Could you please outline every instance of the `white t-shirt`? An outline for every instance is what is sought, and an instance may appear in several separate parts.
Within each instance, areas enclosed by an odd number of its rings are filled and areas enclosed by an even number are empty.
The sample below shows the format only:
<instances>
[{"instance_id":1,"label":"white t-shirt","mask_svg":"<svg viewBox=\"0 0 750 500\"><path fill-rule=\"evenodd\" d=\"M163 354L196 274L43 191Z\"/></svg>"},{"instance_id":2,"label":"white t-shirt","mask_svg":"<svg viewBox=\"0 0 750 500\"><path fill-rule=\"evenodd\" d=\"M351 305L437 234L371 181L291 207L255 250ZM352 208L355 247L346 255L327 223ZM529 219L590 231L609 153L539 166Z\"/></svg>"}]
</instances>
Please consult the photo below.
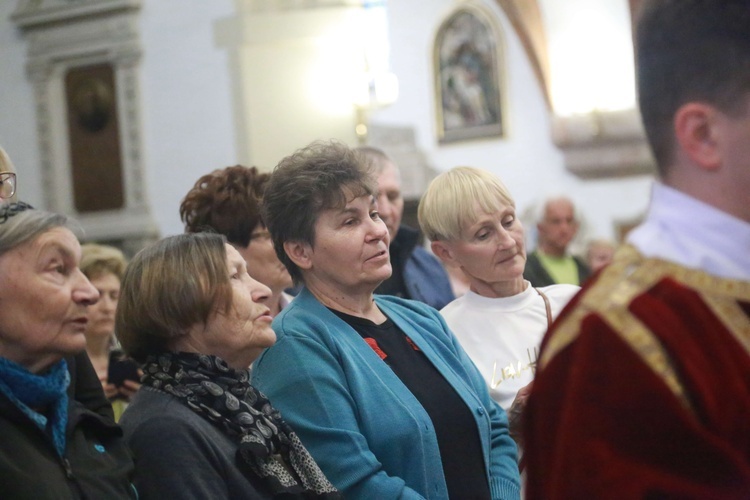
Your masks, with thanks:
<instances>
[{"instance_id":1,"label":"white t-shirt","mask_svg":"<svg viewBox=\"0 0 750 500\"><path fill-rule=\"evenodd\" d=\"M513 401L518 390L533 381L540 343L547 329L547 319L544 300L528 282L526 290L514 296L501 298L490 298L481 296L471 291L447 305L440 312L466 352L487 381L491 397L507 410ZM539 288L549 299L553 318L557 316L568 301L581 289L576 285L558 284Z\"/></svg>"}]
</instances>

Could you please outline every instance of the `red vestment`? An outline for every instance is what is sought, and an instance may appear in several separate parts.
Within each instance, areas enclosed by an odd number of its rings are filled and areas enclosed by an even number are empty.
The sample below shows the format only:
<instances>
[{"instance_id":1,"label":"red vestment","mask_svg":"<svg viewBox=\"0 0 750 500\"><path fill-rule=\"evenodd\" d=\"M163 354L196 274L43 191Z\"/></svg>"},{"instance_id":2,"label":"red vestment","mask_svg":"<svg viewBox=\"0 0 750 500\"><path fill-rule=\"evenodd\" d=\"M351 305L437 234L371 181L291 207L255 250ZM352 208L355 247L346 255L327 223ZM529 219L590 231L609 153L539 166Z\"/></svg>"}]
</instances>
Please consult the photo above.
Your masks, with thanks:
<instances>
[{"instance_id":1,"label":"red vestment","mask_svg":"<svg viewBox=\"0 0 750 500\"><path fill-rule=\"evenodd\" d=\"M561 314L543 342L534 385L524 415L524 438L527 481L526 494L528 499L581 498L750 498L750 282L723 279L658 259L646 259L630 246L620 250L614 263L588 283Z\"/></svg>"}]
</instances>

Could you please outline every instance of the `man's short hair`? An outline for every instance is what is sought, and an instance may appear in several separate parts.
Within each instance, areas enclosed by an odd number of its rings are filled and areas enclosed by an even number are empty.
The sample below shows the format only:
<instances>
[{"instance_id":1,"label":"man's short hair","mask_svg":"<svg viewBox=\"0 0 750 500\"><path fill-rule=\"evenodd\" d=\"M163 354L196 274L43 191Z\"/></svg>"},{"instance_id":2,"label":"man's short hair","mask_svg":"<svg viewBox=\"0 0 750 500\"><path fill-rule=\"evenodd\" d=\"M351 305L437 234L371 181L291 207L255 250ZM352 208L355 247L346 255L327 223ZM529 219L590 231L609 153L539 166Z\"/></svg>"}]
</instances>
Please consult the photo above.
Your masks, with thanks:
<instances>
[{"instance_id":1,"label":"man's short hair","mask_svg":"<svg viewBox=\"0 0 750 500\"><path fill-rule=\"evenodd\" d=\"M301 270L287 255L284 248L284 242L299 242L315 244L315 225L321 212L328 209L343 208L348 201L347 196L357 197L377 194L377 184L371 168L360 153L337 141L316 141L281 160L274 170L265 192L263 203L263 217L273 240L276 253L289 272L295 283L303 282Z\"/></svg>"},{"instance_id":2,"label":"man's short hair","mask_svg":"<svg viewBox=\"0 0 750 500\"><path fill-rule=\"evenodd\" d=\"M484 170L471 167L457 167L439 175L430 183L419 204L418 211L419 224L427 238L432 241L455 241L461 238L462 229L474 223L477 218L476 205L487 214L499 211L506 205L515 207L515 203L510 193L498 177Z\"/></svg>"},{"instance_id":3,"label":"man's short hair","mask_svg":"<svg viewBox=\"0 0 750 500\"><path fill-rule=\"evenodd\" d=\"M556 194L548 196L535 205L533 209L534 222L537 224L545 222L548 207L551 203L559 201L567 201L571 206L573 210L573 217L575 222L579 223L581 219L578 207L568 196L561 194Z\"/></svg>"},{"instance_id":4,"label":"man's short hair","mask_svg":"<svg viewBox=\"0 0 750 500\"><path fill-rule=\"evenodd\" d=\"M638 17L636 43L637 53L639 104L646 133L662 177L673 160L675 141L673 119L677 110L687 102L706 102L729 116L742 116L746 107L736 105L750 93L750 0L645 0Z\"/></svg>"},{"instance_id":5,"label":"man's short hair","mask_svg":"<svg viewBox=\"0 0 750 500\"><path fill-rule=\"evenodd\" d=\"M360 146L355 148L355 151L360 154L365 161L370 163L370 166L375 174L379 174L383 172L388 162L395 166L398 171L398 167L393 161L383 150L372 146Z\"/></svg>"}]
</instances>

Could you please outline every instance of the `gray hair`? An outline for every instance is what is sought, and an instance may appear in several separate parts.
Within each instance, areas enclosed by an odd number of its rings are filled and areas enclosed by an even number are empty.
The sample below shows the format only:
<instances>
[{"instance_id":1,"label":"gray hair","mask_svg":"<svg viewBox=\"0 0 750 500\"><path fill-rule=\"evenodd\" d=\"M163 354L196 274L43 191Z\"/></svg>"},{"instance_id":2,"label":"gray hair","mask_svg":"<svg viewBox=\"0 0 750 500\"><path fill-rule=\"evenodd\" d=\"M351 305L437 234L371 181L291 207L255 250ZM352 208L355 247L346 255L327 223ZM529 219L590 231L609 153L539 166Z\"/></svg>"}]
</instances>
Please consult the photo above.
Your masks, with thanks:
<instances>
[{"instance_id":1,"label":"gray hair","mask_svg":"<svg viewBox=\"0 0 750 500\"><path fill-rule=\"evenodd\" d=\"M63 227L68 229L80 236L83 231L77 223L63 214L53 213L35 209L26 203L21 202L17 203L4 203L0 208L0 256L34 239L38 236L54 228Z\"/></svg>"},{"instance_id":2,"label":"gray hair","mask_svg":"<svg viewBox=\"0 0 750 500\"><path fill-rule=\"evenodd\" d=\"M359 146L353 149L358 153L359 153L368 165L375 173L380 174L386 167L387 163L391 163L396 169L400 173L398 165L381 149L371 146Z\"/></svg>"},{"instance_id":3,"label":"gray hair","mask_svg":"<svg viewBox=\"0 0 750 500\"><path fill-rule=\"evenodd\" d=\"M543 222L546 215L546 211L549 204L556 201L564 200L569 202L572 206L574 220L579 223L581 222L580 212L575 202L569 197L565 195L552 195L539 202L534 208L533 214L535 223L539 223Z\"/></svg>"}]
</instances>

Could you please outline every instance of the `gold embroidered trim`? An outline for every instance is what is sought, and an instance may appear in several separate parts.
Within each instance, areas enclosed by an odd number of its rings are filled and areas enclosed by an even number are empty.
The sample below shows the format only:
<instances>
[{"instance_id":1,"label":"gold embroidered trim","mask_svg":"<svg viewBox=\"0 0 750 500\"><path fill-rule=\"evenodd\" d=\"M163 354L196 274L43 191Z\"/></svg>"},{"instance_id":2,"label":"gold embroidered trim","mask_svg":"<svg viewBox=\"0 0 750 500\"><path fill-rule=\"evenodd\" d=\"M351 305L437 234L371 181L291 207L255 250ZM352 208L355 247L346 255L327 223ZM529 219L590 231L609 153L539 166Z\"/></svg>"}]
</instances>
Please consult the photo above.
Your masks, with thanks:
<instances>
[{"instance_id":1,"label":"gold embroidered trim","mask_svg":"<svg viewBox=\"0 0 750 500\"><path fill-rule=\"evenodd\" d=\"M729 331L744 348L746 352L750 355L750 319L740 306L736 299L732 298L711 296L713 295L701 294L703 300L717 317L727 326Z\"/></svg>"},{"instance_id":2,"label":"gold embroidered trim","mask_svg":"<svg viewBox=\"0 0 750 500\"><path fill-rule=\"evenodd\" d=\"M683 405L690 409L690 404L670 357L658 339L627 308L634 298L648 290L661 280L668 277L700 291L704 300L750 353L750 322L736 300L750 301L750 282L718 278L701 271L689 269L670 262L658 259L646 259L633 247L625 245L617 252L614 262L599 276L596 283L585 291L574 310L556 326L554 334L548 341L539 361L539 369L543 370L552 358L574 341L579 334L582 321L590 314L595 314L610 325L613 329L665 383Z\"/></svg>"},{"instance_id":3,"label":"gold embroidered trim","mask_svg":"<svg viewBox=\"0 0 750 500\"><path fill-rule=\"evenodd\" d=\"M618 250L614 260L599 276L596 283L584 291L576 306L564 320L558 321L554 334L549 340L539 360L538 368L543 369L554 356L576 339L579 333L581 323L585 317L592 313L601 314L605 313L604 306L609 310L619 305L626 307L632 297L636 296L640 292L627 280L635 267L628 253L628 246Z\"/></svg>"},{"instance_id":4,"label":"gold embroidered trim","mask_svg":"<svg viewBox=\"0 0 750 500\"><path fill-rule=\"evenodd\" d=\"M693 412L692 405L679 379L672 359L661 343L643 323L634 316L630 315L621 325L615 326L615 330L620 338L628 344L641 358L645 363L667 386L684 407Z\"/></svg>"}]
</instances>

